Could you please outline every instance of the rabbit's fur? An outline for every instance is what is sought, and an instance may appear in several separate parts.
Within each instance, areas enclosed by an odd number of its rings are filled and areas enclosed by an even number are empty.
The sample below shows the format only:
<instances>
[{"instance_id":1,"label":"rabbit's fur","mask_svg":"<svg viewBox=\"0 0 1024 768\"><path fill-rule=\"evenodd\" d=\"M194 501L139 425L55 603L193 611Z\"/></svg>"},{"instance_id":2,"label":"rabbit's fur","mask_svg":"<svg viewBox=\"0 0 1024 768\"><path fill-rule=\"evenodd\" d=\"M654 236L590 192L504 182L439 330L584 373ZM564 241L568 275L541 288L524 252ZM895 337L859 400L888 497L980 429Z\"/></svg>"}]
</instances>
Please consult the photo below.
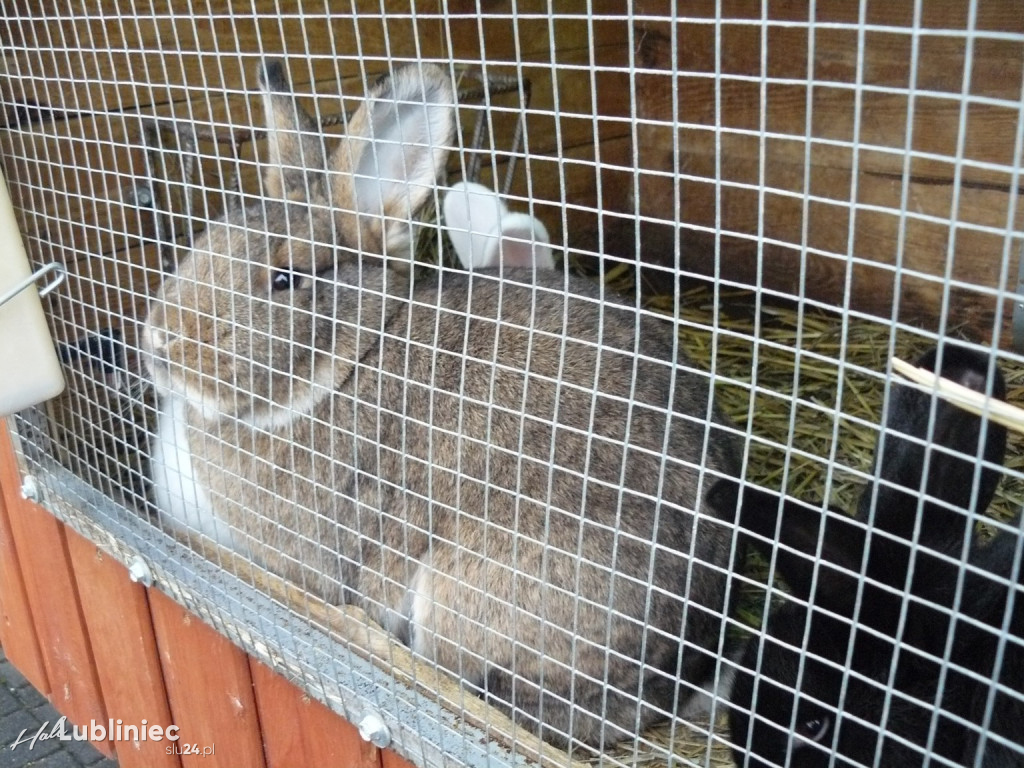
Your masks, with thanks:
<instances>
[{"instance_id":1,"label":"rabbit's fur","mask_svg":"<svg viewBox=\"0 0 1024 768\"><path fill-rule=\"evenodd\" d=\"M989 545L975 540L972 527L995 493L1006 444L1006 429L908 385L895 383L889 397L887 421L876 452L875 480L864 489L854 518L744 486L739 504L739 524L751 543L771 557L797 598L773 611L761 636L750 641L735 683L730 720L737 766L922 766L932 755L932 765L1024 766L1024 581L1018 560L1022 540L1019 517ZM976 391L1005 398L1003 377L989 357L965 347L948 344L927 354L918 364ZM737 509L738 485L725 479L713 487L708 500L724 511ZM992 711L986 723L990 694Z\"/></svg>"},{"instance_id":2,"label":"rabbit's fur","mask_svg":"<svg viewBox=\"0 0 1024 768\"><path fill-rule=\"evenodd\" d=\"M296 106L278 63L261 72L271 155L264 188L275 198L212 223L175 274L166 279L148 317L144 338L155 383L183 417L194 480L193 497L165 514L219 535L229 523L229 544L327 601L357 603L417 652L438 662L545 739L565 745L565 734L594 747L615 742L682 708L712 676L721 641L731 543L730 530L702 512L700 488L737 471L736 437L710 403L710 380L679 357L671 324L606 299L601 286L551 270L512 270L418 276L410 268L410 219L431 195L454 136L454 99L447 75L432 65L410 65L376 87L349 123L347 136L329 154L313 120Z\"/></svg>"}]
</instances>

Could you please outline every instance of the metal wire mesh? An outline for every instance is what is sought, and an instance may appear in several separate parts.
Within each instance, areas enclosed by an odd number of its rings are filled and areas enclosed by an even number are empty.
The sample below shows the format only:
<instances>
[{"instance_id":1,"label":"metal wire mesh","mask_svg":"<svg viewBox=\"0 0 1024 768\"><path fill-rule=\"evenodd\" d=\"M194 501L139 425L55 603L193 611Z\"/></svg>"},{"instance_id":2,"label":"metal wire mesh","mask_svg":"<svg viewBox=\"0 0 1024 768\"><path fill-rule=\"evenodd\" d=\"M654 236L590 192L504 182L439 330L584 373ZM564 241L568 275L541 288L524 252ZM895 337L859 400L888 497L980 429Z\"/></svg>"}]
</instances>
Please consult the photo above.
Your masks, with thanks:
<instances>
[{"instance_id":1,"label":"metal wire mesh","mask_svg":"<svg viewBox=\"0 0 1024 768\"><path fill-rule=\"evenodd\" d=\"M991 399L1020 400L1021 167L1024 144L1024 24L1014 2L694 4L402 2L211 4L189 10L108 0L47 10L16 2L2 22L0 158L32 260L64 263L69 278L47 305L70 385L64 397L14 419L23 459L44 482L53 512L127 562L141 554L169 593L350 719L370 705L392 725L397 749L418 764L505 762L696 765L1024 765L1020 439L997 426L898 383L887 362L943 350L927 366Z\"/></svg>"}]
</instances>

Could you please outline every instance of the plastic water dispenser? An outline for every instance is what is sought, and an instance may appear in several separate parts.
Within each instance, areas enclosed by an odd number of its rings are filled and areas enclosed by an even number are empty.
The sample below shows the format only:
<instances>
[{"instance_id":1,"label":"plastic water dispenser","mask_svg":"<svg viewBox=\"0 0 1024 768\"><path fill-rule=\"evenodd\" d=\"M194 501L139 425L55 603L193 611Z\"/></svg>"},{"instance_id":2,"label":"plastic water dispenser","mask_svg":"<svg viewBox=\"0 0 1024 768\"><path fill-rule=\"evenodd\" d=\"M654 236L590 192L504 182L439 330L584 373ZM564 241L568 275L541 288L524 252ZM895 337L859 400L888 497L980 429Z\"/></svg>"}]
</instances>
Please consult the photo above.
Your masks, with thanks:
<instances>
[{"instance_id":1,"label":"plastic water dispenser","mask_svg":"<svg viewBox=\"0 0 1024 768\"><path fill-rule=\"evenodd\" d=\"M63 390L65 383L56 351L44 314L40 298L57 286L64 279L64 267L58 263L52 263L33 273L20 235L6 183L0 175L0 416L8 415L55 396ZM51 281L40 290L36 284L46 277Z\"/></svg>"}]
</instances>

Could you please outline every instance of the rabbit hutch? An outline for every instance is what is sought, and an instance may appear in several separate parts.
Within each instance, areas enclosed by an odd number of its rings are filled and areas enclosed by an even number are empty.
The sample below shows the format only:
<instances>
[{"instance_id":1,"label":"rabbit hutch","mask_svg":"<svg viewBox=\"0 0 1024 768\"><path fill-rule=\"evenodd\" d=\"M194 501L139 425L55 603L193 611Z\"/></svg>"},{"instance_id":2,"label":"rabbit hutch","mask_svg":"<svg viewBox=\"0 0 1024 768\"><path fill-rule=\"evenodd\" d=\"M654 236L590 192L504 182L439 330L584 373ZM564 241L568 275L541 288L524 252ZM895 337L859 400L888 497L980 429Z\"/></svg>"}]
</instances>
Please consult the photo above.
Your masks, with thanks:
<instances>
[{"instance_id":1,"label":"rabbit hutch","mask_svg":"<svg viewBox=\"0 0 1024 768\"><path fill-rule=\"evenodd\" d=\"M0 163L16 225L1 261L19 235L31 267L63 276L39 301L64 383L62 393L8 415L0 444L0 643L11 662L76 726L107 725L89 740L122 766L797 765L807 749L843 764L1024 765L1024 680L1024 450L1018 404L1024 397L1024 14L1013 0L927 2L404 0L154 3L7 0L0 24ZM818 656L819 620L795 636L794 682L772 677L770 645L796 604L844 614L820 592L842 570L846 593L893 610L892 626L853 607L836 663ZM374 434L317 418L314 402L359 413L338 366L367 383ZM951 403L933 377L911 386L895 360L913 361L966 385L979 417ZM851 692L840 702L805 688L823 713L803 717L792 702L825 663ZM863 634L885 639L898 630L878 675L859 668ZM359 328L392 301L411 307L404 330ZM781 714L758 707L755 679L770 679L790 707ZM796 529L808 518L812 578L802 593ZM862 548L837 564L830 538L844 529ZM899 544L910 552L893 574L870 554ZM15 303L4 300L0 336L24 333ZM344 496L359 524L327 519L322 507ZM948 607L925 591L931 568L956 597ZM869 682L878 713L858 716L854 692ZM429 510L424 520L383 509L383 500ZM928 711L921 727L901 721L909 701ZM21 357L2 361L8 382L21 381ZM983 659L964 662L965 637ZM297 419L314 426L275 437ZM392 346L405 355L385 371Z\"/></svg>"}]
</instances>

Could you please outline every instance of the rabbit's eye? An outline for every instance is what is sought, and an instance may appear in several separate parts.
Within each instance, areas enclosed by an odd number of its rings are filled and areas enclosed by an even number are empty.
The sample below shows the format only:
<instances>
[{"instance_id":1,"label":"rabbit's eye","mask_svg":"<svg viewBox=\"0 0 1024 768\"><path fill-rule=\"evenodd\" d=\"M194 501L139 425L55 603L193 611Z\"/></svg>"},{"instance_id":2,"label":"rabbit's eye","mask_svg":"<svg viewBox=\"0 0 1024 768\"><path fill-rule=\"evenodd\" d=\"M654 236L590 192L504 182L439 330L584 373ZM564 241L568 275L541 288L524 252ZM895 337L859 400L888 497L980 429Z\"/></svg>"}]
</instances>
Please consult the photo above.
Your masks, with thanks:
<instances>
[{"instance_id":1,"label":"rabbit's eye","mask_svg":"<svg viewBox=\"0 0 1024 768\"><path fill-rule=\"evenodd\" d=\"M800 736L809 741L819 743L826 737L830 730L831 724L831 719L826 715L821 715L809 719L799 724L797 729Z\"/></svg>"},{"instance_id":2,"label":"rabbit's eye","mask_svg":"<svg viewBox=\"0 0 1024 768\"><path fill-rule=\"evenodd\" d=\"M271 284L272 290L277 291L290 290L296 288L301 280L301 274L293 270L274 270L271 275Z\"/></svg>"}]
</instances>

